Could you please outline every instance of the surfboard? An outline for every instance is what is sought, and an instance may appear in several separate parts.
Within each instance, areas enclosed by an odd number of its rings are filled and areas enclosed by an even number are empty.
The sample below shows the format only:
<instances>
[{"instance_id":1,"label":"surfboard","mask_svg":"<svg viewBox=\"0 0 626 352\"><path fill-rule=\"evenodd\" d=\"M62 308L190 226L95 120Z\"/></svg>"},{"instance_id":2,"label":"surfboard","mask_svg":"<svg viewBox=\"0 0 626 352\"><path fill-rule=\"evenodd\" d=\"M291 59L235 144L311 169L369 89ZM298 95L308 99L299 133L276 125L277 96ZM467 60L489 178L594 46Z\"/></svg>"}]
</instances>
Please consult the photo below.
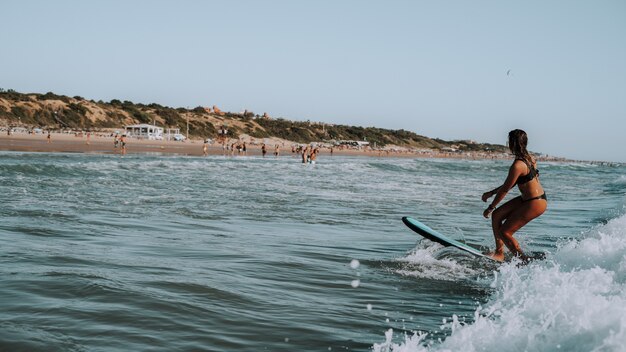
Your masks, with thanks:
<instances>
[{"instance_id":1,"label":"surfboard","mask_svg":"<svg viewBox=\"0 0 626 352\"><path fill-rule=\"evenodd\" d=\"M412 218L408 217L403 217L402 220L407 227L426 238L432 241L436 242L445 246L452 246L467 252L478 257L486 258L490 260L495 261L494 259L490 257L485 255L480 251L472 247L460 242L450 238L434 230L422 223Z\"/></svg>"}]
</instances>

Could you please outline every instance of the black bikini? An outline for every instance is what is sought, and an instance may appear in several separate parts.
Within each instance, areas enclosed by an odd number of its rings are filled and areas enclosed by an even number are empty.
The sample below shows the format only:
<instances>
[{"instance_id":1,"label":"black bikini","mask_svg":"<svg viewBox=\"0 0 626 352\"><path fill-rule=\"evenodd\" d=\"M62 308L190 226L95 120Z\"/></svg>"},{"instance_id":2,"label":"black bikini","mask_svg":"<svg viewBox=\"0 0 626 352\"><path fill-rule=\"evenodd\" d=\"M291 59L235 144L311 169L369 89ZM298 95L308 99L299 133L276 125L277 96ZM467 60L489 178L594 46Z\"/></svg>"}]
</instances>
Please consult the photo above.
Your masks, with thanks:
<instances>
[{"instance_id":1,"label":"black bikini","mask_svg":"<svg viewBox=\"0 0 626 352\"><path fill-rule=\"evenodd\" d=\"M518 160L523 161L529 169L529 173L528 174L523 176L519 176L516 182L517 185L522 184L528 183L539 175L539 171L530 163L527 160L523 159L515 159Z\"/></svg>"},{"instance_id":2,"label":"black bikini","mask_svg":"<svg viewBox=\"0 0 626 352\"><path fill-rule=\"evenodd\" d=\"M516 185L525 184L529 182L535 178L539 175L539 170L534 167L531 163L524 159L517 159L515 160L520 160L524 162L529 169L529 173L528 174L523 176L519 176L516 182ZM547 201L547 197L545 193L545 191L542 195L535 197L527 199L522 199L523 203L524 202L540 199L543 199Z\"/></svg>"},{"instance_id":3,"label":"black bikini","mask_svg":"<svg viewBox=\"0 0 626 352\"><path fill-rule=\"evenodd\" d=\"M542 195L535 197L527 199L524 199L522 198L522 202L526 202L534 200L543 199L547 201L547 197L545 193L542 194ZM520 197L521 199L521 196L519 196Z\"/></svg>"}]
</instances>

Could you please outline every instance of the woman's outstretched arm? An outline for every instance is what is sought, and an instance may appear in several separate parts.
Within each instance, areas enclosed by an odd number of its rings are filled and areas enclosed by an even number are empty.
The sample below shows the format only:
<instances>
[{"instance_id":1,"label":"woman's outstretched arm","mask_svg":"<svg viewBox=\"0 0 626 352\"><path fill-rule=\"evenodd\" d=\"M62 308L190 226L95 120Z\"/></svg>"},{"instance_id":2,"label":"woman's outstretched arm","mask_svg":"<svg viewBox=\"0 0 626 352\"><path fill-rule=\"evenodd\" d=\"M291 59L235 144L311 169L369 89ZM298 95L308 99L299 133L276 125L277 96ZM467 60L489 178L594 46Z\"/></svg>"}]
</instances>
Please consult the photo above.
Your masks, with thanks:
<instances>
[{"instance_id":1,"label":"woman's outstretched arm","mask_svg":"<svg viewBox=\"0 0 626 352\"><path fill-rule=\"evenodd\" d=\"M516 182L518 178L524 171L523 167L523 163L515 161L511 166L508 174L506 179L503 184L499 187L487 193L483 194L483 200L486 201L485 196L488 193L492 193L486 198L489 199L495 190L495 197L489 207L484 211L483 215L487 218L492 211L495 210L496 206L503 200L510 189L514 187Z\"/></svg>"}]
</instances>

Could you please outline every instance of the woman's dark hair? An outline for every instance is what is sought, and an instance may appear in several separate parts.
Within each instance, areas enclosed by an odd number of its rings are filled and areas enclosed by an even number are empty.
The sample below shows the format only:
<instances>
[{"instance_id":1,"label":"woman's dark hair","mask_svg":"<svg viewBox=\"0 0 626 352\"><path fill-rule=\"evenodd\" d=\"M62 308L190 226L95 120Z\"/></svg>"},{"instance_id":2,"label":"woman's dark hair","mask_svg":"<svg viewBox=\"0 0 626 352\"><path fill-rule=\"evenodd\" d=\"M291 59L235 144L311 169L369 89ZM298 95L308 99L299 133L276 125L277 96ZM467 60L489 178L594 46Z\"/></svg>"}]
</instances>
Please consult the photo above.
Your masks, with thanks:
<instances>
[{"instance_id":1,"label":"woman's dark hair","mask_svg":"<svg viewBox=\"0 0 626 352\"><path fill-rule=\"evenodd\" d=\"M508 144L509 148L514 155L518 158L525 160L532 163L533 161L527 149L528 138L526 132L520 129L516 129L509 132L508 139Z\"/></svg>"}]
</instances>

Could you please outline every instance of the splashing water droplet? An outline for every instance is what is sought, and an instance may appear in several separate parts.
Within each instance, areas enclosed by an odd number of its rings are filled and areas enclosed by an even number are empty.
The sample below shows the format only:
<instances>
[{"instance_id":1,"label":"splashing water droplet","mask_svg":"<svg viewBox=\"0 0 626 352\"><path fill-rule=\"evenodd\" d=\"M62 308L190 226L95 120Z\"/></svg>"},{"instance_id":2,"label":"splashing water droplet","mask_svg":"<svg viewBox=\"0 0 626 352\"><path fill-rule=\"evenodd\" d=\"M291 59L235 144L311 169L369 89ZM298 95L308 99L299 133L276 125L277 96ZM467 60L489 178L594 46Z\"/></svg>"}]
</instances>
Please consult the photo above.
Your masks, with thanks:
<instances>
[{"instance_id":1,"label":"splashing water droplet","mask_svg":"<svg viewBox=\"0 0 626 352\"><path fill-rule=\"evenodd\" d=\"M356 269L360 266L360 262L358 260L354 259L350 262L350 266L352 269Z\"/></svg>"}]
</instances>

